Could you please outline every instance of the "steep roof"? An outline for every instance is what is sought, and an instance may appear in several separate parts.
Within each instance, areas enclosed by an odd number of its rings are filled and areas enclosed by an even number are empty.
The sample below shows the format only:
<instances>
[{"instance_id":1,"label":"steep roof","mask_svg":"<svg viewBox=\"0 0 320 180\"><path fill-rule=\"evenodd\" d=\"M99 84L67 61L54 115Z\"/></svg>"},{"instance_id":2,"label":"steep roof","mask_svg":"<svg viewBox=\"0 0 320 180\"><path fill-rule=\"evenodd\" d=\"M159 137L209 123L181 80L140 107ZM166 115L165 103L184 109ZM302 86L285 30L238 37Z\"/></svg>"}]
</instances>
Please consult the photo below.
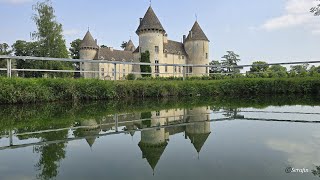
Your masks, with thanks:
<instances>
[{"instance_id":1,"label":"steep roof","mask_svg":"<svg viewBox=\"0 0 320 180\"><path fill-rule=\"evenodd\" d=\"M138 145L140 148L142 152L143 156L143 158L146 158L149 164L153 170L154 170L167 145L167 142L162 143L157 145L145 144L141 142Z\"/></svg>"},{"instance_id":2,"label":"steep roof","mask_svg":"<svg viewBox=\"0 0 320 180\"><path fill-rule=\"evenodd\" d=\"M187 38L186 41L191 40L202 40L209 41L209 40L205 34L197 21L196 21L193 26L190 32L189 33Z\"/></svg>"},{"instance_id":3,"label":"steep roof","mask_svg":"<svg viewBox=\"0 0 320 180\"><path fill-rule=\"evenodd\" d=\"M108 60L113 61L124 61L128 62L133 60L133 55L132 51L114 50L109 49L111 48L100 48L99 51L98 59Z\"/></svg>"},{"instance_id":4,"label":"steep roof","mask_svg":"<svg viewBox=\"0 0 320 180\"><path fill-rule=\"evenodd\" d=\"M139 53L140 51L140 47L139 46L132 52L135 53Z\"/></svg>"},{"instance_id":5,"label":"steep roof","mask_svg":"<svg viewBox=\"0 0 320 180\"><path fill-rule=\"evenodd\" d=\"M92 48L98 48L98 44L97 46L96 42L93 37L89 31L88 30L82 41L80 45L80 48L89 48L87 47Z\"/></svg>"},{"instance_id":6,"label":"steep roof","mask_svg":"<svg viewBox=\"0 0 320 180\"><path fill-rule=\"evenodd\" d=\"M150 6L147 11L144 17L141 21L139 26L136 32L138 35L140 31L147 30L151 29L158 30L165 32L165 31L157 16L156 15L151 6Z\"/></svg>"},{"instance_id":7,"label":"steep roof","mask_svg":"<svg viewBox=\"0 0 320 180\"><path fill-rule=\"evenodd\" d=\"M199 134L193 133L186 133L186 134L189 138L191 141L191 142L195 148L197 152L200 152L203 146L210 134L211 133L203 133Z\"/></svg>"},{"instance_id":8,"label":"steep roof","mask_svg":"<svg viewBox=\"0 0 320 180\"><path fill-rule=\"evenodd\" d=\"M127 42L127 44L124 50L127 51L132 51L132 53L135 49L135 47L131 39Z\"/></svg>"},{"instance_id":9,"label":"steep roof","mask_svg":"<svg viewBox=\"0 0 320 180\"><path fill-rule=\"evenodd\" d=\"M169 40L168 41L167 43L164 43L164 51L165 49L167 53L174 54L178 54L180 51L181 55L185 55L186 56L187 54L184 47L183 43L178 42Z\"/></svg>"}]
</instances>

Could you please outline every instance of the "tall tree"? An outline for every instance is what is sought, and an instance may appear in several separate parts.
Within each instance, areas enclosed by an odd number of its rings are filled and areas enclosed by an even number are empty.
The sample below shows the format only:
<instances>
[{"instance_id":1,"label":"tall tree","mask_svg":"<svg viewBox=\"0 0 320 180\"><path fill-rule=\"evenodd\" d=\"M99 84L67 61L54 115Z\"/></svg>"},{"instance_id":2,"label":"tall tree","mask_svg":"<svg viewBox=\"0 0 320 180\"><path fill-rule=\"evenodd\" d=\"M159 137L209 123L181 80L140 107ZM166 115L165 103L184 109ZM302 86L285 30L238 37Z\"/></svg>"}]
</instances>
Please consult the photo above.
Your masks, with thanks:
<instances>
[{"instance_id":1,"label":"tall tree","mask_svg":"<svg viewBox=\"0 0 320 180\"><path fill-rule=\"evenodd\" d=\"M71 47L72 48L69 48L70 53L72 58L75 59L80 59L80 46L82 41L81 39L77 39L75 40L70 43ZM75 70L80 71L80 62L76 62L75 64L74 62ZM81 76L79 72L75 72L74 75L75 78L80 78Z\"/></svg>"},{"instance_id":2,"label":"tall tree","mask_svg":"<svg viewBox=\"0 0 320 180\"><path fill-rule=\"evenodd\" d=\"M145 53L141 53L141 62L144 63L150 63L150 52L148 51L143 52ZM140 65L141 72L144 73L149 73L153 72L151 70L151 66L149 65ZM152 75L150 74L143 74L140 76L145 77L149 77Z\"/></svg>"},{"instance_id":3,"label":"tall tree","mask_svg":"<svg viewBox=\"0 0 320 180\"><path fill-rule=\"evenodd\" d=\"M70 43L71 47L69 49L71 56L73 59L80 59L80 53L79 55L80 49L80 45L82 41L81 39L77 39L75 40Z\"/></svg>"},{"instance_id":4,"label":"tall tree","mask_svg":"<svg viewBox=\"0 0 320 180\"><path fill-rule=\"evenodd\" d=\"M240 60L239 55L234 53L233 51L227 51L227 54L222 57L223 58L222 63L223 66L237 66L237 64ZM235 71L235 70L229 67L227 67L227 72L230 72Z\"/></svg>"},{"instance_id":5,"label":"tall tree","mask_svg":"<svg viewBox=\"0 0 320 180\"><path fill-rule=\"evenodd\" d=\"M316 16L319 16L320 14L320 4L319 4L316 6L311 8L310 11L312 13ZM319 1L320 1L320 0L316 0Z\"/></svg>"},{"instance_id":6,"label":"tall tree","mask_svg":"<svg viewBox=\"0 0 320 180\"><path fill-rule=\"evenodd\" d=\"M43 2L39 2L32 7L36 11L36 15L35 13L32 18L34 22L35 22L37 27L37 31L33 32L32 36L34 39L39 41L41 49L41 56L45 57L64 58L68 58L68 53L62 33L63 33L62 24L61 24L56 21L56 17L54 14L54 9L50 0L46 0Z\"/></svg>"},{"instance_id":7,"label":"tall tree","mask_svg":"<svg viewBox=\"0 0 320 180\"><path fill-rule=\"evenodd\" d=\"M33 32L32 35L33 39L38 41L40 53L39 56L45 57L62 58L67 58L69 57L64 38L62 32L63 34L62 24L58 23L54 14L54 9L50 0L46 0L43 2L39 2L33 6L35 13L32 18L35 23L37 27L37 31ZM72 63L64 62L58 62L49 61L45 62L42 62L43 64L41 68L50 69L57 69L61 70L69 69L73 69ZM58 76L64 76L66 75L58 72ZM52 76L56 76L56 74L49 74Z\"/></svg>"}]
</instances>

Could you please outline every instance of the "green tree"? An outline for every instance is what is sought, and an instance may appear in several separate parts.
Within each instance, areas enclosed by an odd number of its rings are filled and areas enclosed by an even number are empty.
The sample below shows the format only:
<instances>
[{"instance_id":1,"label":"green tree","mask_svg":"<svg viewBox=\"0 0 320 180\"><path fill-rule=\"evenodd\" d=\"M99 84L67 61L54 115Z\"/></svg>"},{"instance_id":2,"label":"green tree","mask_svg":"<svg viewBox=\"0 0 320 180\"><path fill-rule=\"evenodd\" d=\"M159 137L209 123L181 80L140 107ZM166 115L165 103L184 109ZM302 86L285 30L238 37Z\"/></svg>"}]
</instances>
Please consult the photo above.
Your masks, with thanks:
<instances>
[{"instance_id":1,"label":"green tree","mask_svg":"<svg viewBox=\"0 0 320 180\"><path fill-rule=\"evenodd\" d=\"M82 41L81 39L77 39L75 40L70 43L71 47L69 49L72 59L80 59L80 53L79 55L80 50L80 46Z\"/></svg>"},{"instance_id":2,"label":"green tree","mask_svg":"<svg viewBox=\"0 0 320 180\"><path fill-rule=\"evenodd\" d=\"M221 73L223 71L221 67L221 63L218 61L212 60L214 61L212 61L208 64L216 67L210 67L209 72L212 73Z\"/></svg>"},{"instance_id":3,"label":"green tree","mask_svg":"<svg viewBox=\"0 0 320 180\"><path fill-rule=\"evenodd\" d=\"M226 72L235 72L235 69L234 68L230 68L230 66L237 66L237 64L240 60L239 55L234 53L233 51L227 51L227 54L222 57L223 58L222 63L223 66L229 66L226 68Z\"/></svg>"},{"instance_id":4,"label":"green tree","mask_svg":"<svg viewBox=\"0 0 320 180\"><path fill-rule=\"evenodd\" d=\"M272 65L269 69L268 71L269 77L287 77L287 68L280 65Z\"/></svg>"},{"instance_id":5,"label":"green tree","mask_svg":"<svg viewBox=\"0 0 320 180\"><path fill-rule=\"evenodd\" d=\"M37 41L33 42L28 42L20 40L17 40L12 46L13 51L15 56L40 56L40 46L38 42ZM43 62L39 61L27 60L29 61L21 60L17 60L17 68L20 69L37 69L42 67L43 66ZM26 77L41 77L43 73L39 72L18 72L19 76Z\"/></svg>"},{"instance_id":6,"label":"green tree","mask_svg":"<svg viewBox=\"0 0 320 180\"><path fill-rule=\"evenodd\" d=\"M310 11L312 13L316 16L319 16L320 14L320 4L319 4L316 6L311 8ZM320 1L320 0L316 0L319 1Z\"/></svg>"},{"instance_id":7,"label":"green tree","mask_svg":"<svg viewBox=\"0 0 320 180\"><path fill-rule=\"evenodd\" d=\"M43 2L39 2L33 6L34 11L35 9L36 14L34 14L32 18L35 23L37 27L37 31L33 32L32 35L33 39L38 41L39 45L39 52L40 52L39 56L45 57L60 58L67 58L69 57L68 53L63 36L63 32L62 25L56 21L56 17L54 14L54 9L50 0L46 0ZM47 61L42 63L42 68L49 69L58 69L60 70L73 69L72 63L68 62L59 62ZM58 76L65 76L61 73L58 73ZM54 74L49 74L52 76Z\"/></svg>"},{"instance_id":8,"label":"green tree","mask_svg":"<svg viewBox=\"0 0 320 180\"><path fill-rule=\"evenodd\" d=\"M13 52L9 49L11 47L6 43L2 43L1 45L0 43L0 55L9 55ZM0 68L6 68L7 66L7 61L2 59L0 59ZM4 71L0 71L0 76L2 76L6 74L6 72Z\"/></svg>"},{"instance_id":9,"label":"green tree","mask_svg":"<svg viewBox=\"0 0 320 180\"><path fill-rule=\"evenodd\" d=\"M109 46L103 45L99 46L102 48L107 48Z\"/></svg>"},{"instance_id":10,"label":"green tree","mask_svg":"<svg viewBox=\"0 0 320 180\"><path fill-rule=\"evenodd\" d=\"M123 41L121 45L121 48L124 49L125 49L128 43L129 42Z\"/></svg>"},{"instance_id":11,"label":"green tree","mask_svg":"<svg viewBox=\"0 0 320 180\"><path fill-rule=\"evenodd\" d=\"M82 41L81 39L77 39L75 40L70 43L71 47L69 49L71 56L74 59L80 59L80 46ZM74 63L75 69L75 70L80 71L80 62L76 62ZM75 72L74 75L75 78L80 78L81 76L79 72Z\"/></svg>"},{"instance_id":12,"label":"green tree","mask_svg":"<svg viewBox=\"0 0 320 180\"><path fill-rule=\"evenodd\" d=\"M144 53L141 53L141 62L144 63L151 63L150 60L150 55L149 51L145 51ZM141 73L151 73L151 66L149 65L140 65ZM152 75L150 74L143 74L140 76L145 77L149 77Z\"/></svg>"},{"instance_id":13,"label":"green tree","mask_svg":"<svg viewBox=\"0 0 320 180\"><path fill-rule=\"evenodd\" d=\"M267 65L267 63L263 61L257 61L252 63L252 67L250 68L250 72L265 72L269 69L269 65Z\"/></svg>"},{"instance_id":14,"label":"green tree","mask_svg":"<svg viewBox=\"0 0 320 180\"><path fill-rule=\"evenodd\" d=\"M310 65L306 64L302 64L304 65L299 65L291 66L290 75L292 77L294 77L298 75L299 76L303 77L307 75L308 71L308 66Z\"/></svg>"}]
</instances>

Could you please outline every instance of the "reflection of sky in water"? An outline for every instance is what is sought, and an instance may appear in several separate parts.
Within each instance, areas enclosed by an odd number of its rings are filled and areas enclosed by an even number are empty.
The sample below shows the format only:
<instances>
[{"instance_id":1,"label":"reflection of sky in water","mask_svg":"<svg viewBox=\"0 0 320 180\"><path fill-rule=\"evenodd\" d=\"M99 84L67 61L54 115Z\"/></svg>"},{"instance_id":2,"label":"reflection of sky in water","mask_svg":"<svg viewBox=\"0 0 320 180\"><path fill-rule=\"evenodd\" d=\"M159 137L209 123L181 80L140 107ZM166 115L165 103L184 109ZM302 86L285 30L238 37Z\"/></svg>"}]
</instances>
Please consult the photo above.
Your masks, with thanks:
<instances>
[{"instance_id":1,"label":"reflection of sky in water","mask_svg":"<svg viewBox=\"0 0 320 180\"><path fill-rule=\"evenodd\" d=\"M154 173L147 159L143 159L141 149L138 145L141 140L141 132L136 132L132 138L129 134L123 134L106 136L95 139L91 148L85 139L73 141L66 144L65 157L59 163L59 173L56 179L90 179L94 178L107 179L122 179L127 178L134 179L175 179L194 180L221 179L225 180L241 179L245 180L250 179L293 179L297 180L304 179L316 179L311 173L305 174L286 174L284 171L286 167L291 166L298 168L312 168L316 165L320 165L320 124L314 124L236 120L213 122L209 125L211 133L198 154L190 139L185 139L185 132L170 135L168 143L156 165ZM37 173L35 165L38 161L40 155L35 153L34 147L28 147L17 149L0 151L0 179L34 179ZM320 115L300 115L238 112L246 118L285 119L312 120L319 119ZM244 108L238 109L245 111L310 112L320 112L320 107L295 106L287 107L269 107L265 109ZM37 142L37 139L29 139L20 141L16 137L13 141L19 144ZM210 119L224 118L222 113L210 114ZM0 146L8 146L8 139L0 139ZM68 131L69 137L73 137L72 132Z\"/></svg>"}]
</instances>

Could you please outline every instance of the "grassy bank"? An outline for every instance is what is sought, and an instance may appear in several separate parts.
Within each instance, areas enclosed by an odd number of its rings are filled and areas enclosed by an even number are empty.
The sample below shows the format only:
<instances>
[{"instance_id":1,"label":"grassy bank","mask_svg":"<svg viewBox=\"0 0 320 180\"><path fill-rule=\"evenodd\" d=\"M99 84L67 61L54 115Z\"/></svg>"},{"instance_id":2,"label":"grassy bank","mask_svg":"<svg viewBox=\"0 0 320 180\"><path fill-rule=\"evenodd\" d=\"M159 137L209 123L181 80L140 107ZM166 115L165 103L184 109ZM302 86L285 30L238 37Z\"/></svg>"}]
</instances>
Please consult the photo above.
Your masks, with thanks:
<instances>
[{"instance_id":1,"label":"grassy bank","mask_svg":"<svg viewBox=\"0 0 320 180\"><path fill-rule=\"evenodd\" d=\"M89 79L28 79L14 78L10 79L4 78L0 78L0 104L26 103L41 102L61 101L98 100L124 99L131 98L145 98L149 97L158 98L166 97L205 96L217 96L221 95L236 96L259 95L296 94L320 94L320 78L315 78L308 77L304 78L268 79L236 79L222 80L174 81L104 81Z\"/></svg>"}]
</instances>

